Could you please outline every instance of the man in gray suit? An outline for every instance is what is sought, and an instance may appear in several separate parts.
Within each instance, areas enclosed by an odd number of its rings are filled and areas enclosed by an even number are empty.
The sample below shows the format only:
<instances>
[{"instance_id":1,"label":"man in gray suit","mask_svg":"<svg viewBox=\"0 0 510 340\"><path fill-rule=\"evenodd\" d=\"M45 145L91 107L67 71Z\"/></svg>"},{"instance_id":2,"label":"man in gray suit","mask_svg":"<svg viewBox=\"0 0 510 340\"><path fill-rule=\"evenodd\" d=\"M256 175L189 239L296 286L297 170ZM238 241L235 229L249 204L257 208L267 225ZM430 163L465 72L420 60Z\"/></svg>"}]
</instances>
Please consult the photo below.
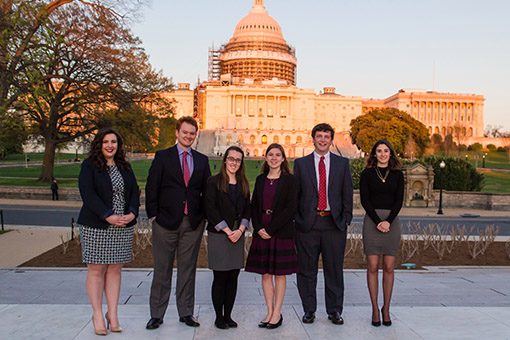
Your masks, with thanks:
<instances>
[{"instance_id":1,"label":"man in gray suit","mask_svg":"<svg viewBox=\"0 0 510 340\"><path fill-rule=\"evenodd\" d=\"M193 315L194 303L196 265L205 224L205 216L202 198L207 180L211 174L207 156L195 151L191 147L196 138L198 130L197 122L191 117L182 117L176 123L176 132L177 142L175 146L157 152L150 168L146 186L146 209L148 217L152 220L152 231L154 270L150 296L150 309L151 317L146 326L147 329L156 329L161 325L169 302L171 287L174 259L177 254L177 270L176 299L180 322L192 327L200 326Z\"/></svg>"},{"instance_id":2,"label":"man in gray suit","mask_svg":"<svg viewBox=\"0 0 510 340\"><path fill-rule=\"evenodd\" d=\"M302 319L303 323L313 323L317 306L316 291L319 255L322 254L323 267L325 283L325 299L328 318L335 324L343 324L344 321L342 317L344 292L343 269L344 252L346 243L347 227L352 220L353 198L353 184L348 159L339 156L331 153L330 149L334 136L334 129L328 124L323 123L315 126L312 131L312 136L315 148L312 154L295 160L294 167L294 174L298 180L299 186L299 205L297 214L295 218L297 231L295 236L300 271L297 275L297 284L304 311L304 315Z\"/></svg>"}]
</instances>

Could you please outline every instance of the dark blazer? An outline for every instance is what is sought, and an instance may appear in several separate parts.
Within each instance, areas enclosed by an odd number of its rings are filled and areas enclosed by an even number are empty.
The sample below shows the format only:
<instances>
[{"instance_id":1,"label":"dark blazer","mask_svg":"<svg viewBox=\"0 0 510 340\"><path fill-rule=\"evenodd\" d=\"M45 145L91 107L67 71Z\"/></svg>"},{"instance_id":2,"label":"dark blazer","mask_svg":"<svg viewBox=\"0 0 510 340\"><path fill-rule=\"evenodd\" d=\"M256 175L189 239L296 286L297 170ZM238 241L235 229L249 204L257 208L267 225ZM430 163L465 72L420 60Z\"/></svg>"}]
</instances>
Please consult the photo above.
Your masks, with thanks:
<instances>
[{"instance_id":1,"label":"dark blazer","mask_svg":"<svg viewBox=\"0 0 510 340\"><path fill-rule=\"evenodd\" d=\"M176 230L181 223L184 215L185 202L188 201L188 214L192 229L196 229L204 218L203 195L207 179L211 174L207 156L204 155L192 149L193 164L194 168L187 187L185 186L182 169L180 163L177 147L175 144L173 147L155 152L155 157L151 165L146 185L146 210L149 218L156 217L156 222L161 226L167 229Z\"/></svg>"},{"instance_id":2,"label":"dark blazer","mask_svg":"<svg viewBox=\"0 0 510 340\"><path fill-rule=\"evenodd\" d=\"M267 233L278 238L293 238L295 231L294 216L296 213L298 204L297 187L297 179L291 174L282 174L279 179L273 201L271 222L269 226L265 228ZM252 208L252 222L254 230L254 234L258 235L257 233L262 227L261 223L264 187L265 181L267 177L264 173L257 177L255 185L251 204Z\"/></svg>"},{"instance_id":3,"label":"dark blazer","mask_svg":"<svg viewBox=\"0 0 510 340\"><path fill-rule=\"evenodd\" d=\"M342 231L346 230L346 226L351 223L352 219L353 205L353 184L349 164L349 160L343 157L330 153L330 163L328 187L328 198L331 210L332 216L336 226ZM294 175L298 181L299 204L298 211L295 217L296 223L296 227L299 231L306 232L310 231L315 221L319 197L317 180L314 161L314 153L295 160L294 165Z\"/></svg>"},{"instance_id":4,"label":"dark blazer","mask_svg":"<svg viewBox=\"0 0 510 340\"><path fill-rule=\"evenodd\" d=\"M80 224L101 229L105 229L110 225L105 219L114 214L113 207L113 189L111 180L107 170L100 171L94 163L89 159L85 159L82 164L79 176L79 188L83 204L77 222ZM139 212L139 197L140 193L135 176L132 170L123 170L119 169L124 181L125 193L124 191L125 201L124 214L131 212L137 217ZM136 218L127 225L132 227L136 222Z\"/></svg>"},{"instance_id":5,"label":"dark blazer","mask_svg":"<svg viewBox=\"0 0 510 340\"><path fill-rule=\"evenodd\" d=\"M240 223L242 219L250 220L250 197L244 197L240 195L239 189L237 189L237 194L235 203L230 194L218 190L219 175L216 175L209 178L206 185L205 198L205 206L206 216L209 223L207 228L208 232L219 232L214 228L220 222L225 221L230 229L234 229L236 219Z\"/></svg>"}]
</instances>

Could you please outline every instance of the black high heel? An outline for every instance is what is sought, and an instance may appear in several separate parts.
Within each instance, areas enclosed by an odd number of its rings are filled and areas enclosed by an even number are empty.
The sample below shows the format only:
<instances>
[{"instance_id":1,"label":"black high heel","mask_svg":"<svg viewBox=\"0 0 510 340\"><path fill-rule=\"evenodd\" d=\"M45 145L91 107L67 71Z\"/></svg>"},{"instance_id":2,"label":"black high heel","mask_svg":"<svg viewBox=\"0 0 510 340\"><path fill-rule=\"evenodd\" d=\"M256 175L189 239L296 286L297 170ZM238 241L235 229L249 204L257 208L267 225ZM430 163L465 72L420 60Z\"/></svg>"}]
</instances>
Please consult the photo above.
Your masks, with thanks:
<instances>
[{"instance_id":1,"label":"black high heel","mask_svg":"<svg viewBox=\"0 0 510 340\"><path fill-rule=\"evenodd\" d=\"M380 320L378 321L373 321L373 320L372 318L371 324L372 326L377 327L381 326L381 322ZM377 312L377 315L379 315L379 309Z\"/></svg>"},{"instance_id":2,"label":"black high heel","mask_svg":"<svg viewBox=\"0 0 510 340\"><path fill-rule=\"evenodd\" d=\"M280 320L275 324L268 323L266 327L268 329L275 329L281 326L283 321L283 317L281 313L281 315Z\"/></svg>"},{"instance_id":3,"label":"black high heel","mask_svg":"<svg viewBox=\"0 0 510 340\"><path fill-rule=\"evenodd\" d=\"M391 319L387 321L384 320L384 312L383 314L384 305L381 310L382 318L383 321L382 322L383 325L388 327L392 325L392 323ZM388 316L389 314L389 309L388 311Z\"/></svg>"}]
</instances>

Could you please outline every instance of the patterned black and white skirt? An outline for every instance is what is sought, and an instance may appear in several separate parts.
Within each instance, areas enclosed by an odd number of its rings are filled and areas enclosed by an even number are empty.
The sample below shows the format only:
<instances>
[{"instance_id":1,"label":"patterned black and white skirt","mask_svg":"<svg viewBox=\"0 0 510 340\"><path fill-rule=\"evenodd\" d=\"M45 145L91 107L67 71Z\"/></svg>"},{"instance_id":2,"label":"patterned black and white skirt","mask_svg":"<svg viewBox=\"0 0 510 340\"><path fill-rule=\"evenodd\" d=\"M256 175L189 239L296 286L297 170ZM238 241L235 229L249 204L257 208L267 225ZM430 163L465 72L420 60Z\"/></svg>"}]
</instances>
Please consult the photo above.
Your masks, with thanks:
<instances>
[{"instance_id":1,"label":"patterned black and white skirt","mask_svg":"<svg viewBox=\"0 0 510 340\"><path fill-rule=\"evenodd\" d=\"M110 226L106 229L101 229L78 225L80 232L82 252L82 262L88 264L109 264L126 263L131 262L134 230L134 226L128 227L124 227Z\"/></svg>"}]
</instances>

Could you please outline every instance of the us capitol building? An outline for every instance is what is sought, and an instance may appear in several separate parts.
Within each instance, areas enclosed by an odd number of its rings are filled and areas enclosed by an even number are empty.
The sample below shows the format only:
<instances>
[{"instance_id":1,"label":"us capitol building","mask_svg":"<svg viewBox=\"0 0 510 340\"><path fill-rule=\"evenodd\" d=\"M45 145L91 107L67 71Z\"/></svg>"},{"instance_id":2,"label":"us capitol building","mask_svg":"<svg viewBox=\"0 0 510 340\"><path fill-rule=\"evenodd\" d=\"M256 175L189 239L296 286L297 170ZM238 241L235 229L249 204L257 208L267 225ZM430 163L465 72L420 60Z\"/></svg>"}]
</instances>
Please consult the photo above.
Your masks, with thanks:
<instances>
[{"instance_id":1,"label":"us capitol building","mask_svg":"<svg viewBox=\"0 0 510 340\"><path fill-rule=\"evenodd\" d=\"M326 122L332 125L336 132L333 150L349 157L356 157L360 152L351 142L348 130L351 120L375 108L396 108L406 112L426 126L431 134L437 133L444 136L459 127L468 145L482 139L484 134L483 114L485 98L481 95L444 93L423 90L403 89L385 99L366 99L359 96L346 96L336 93L334 87L325 87L317 94L314 89L299 88L296 84L297 61L294 48L285 41L280 24L265 11L264 0L254 0L252 10L239 21L230 40L218 48L209 48L209 60L208 79L193 89L186 83L179 83L176 90L168 93L169 97L175 99L174 107L176 118L189 115L198 119L200 128L196 149L209 155L221 154L232 144L240 146L248 156L262 156L268 145L274 142L284 145L288 157L300 157L312 151L311 130L316 123Z\"/></svg>"}]
</instances>

